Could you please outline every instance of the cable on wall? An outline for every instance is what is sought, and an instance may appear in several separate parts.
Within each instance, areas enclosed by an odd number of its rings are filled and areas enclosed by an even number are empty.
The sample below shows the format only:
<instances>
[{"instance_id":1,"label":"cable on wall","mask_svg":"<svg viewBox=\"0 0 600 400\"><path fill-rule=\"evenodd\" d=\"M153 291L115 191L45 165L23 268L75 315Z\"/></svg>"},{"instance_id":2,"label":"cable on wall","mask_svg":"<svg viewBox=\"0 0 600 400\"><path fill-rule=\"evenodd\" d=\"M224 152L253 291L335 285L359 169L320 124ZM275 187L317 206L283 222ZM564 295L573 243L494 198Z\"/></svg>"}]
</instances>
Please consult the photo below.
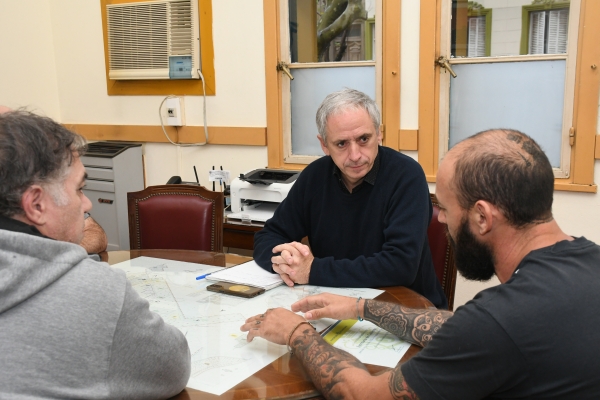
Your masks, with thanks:
<instances>
[{"instance_id":1,"label":"cable on wall","mask_svg":"<svg viewBox=\"0 0 600 400\"><path fill-rule=\"evenodd\" d=\"M172 98L179 98L179 96L173 95L169 95L165 97L162 101L159 106L158 112L162 130L168 140L171 144L176 146L183 147L202 146L208 144L208 129L207 125L206 98L206 94L205 81L202 73L200 69L197 69L199 74L202 82L203 92L203 118L204 124L205 142L194 143L188 144L182 144L173 142L166 131L162 115L162 108L166 100ZM177 132L179 130L175 127Z\"/></svg>"}]
</instances>

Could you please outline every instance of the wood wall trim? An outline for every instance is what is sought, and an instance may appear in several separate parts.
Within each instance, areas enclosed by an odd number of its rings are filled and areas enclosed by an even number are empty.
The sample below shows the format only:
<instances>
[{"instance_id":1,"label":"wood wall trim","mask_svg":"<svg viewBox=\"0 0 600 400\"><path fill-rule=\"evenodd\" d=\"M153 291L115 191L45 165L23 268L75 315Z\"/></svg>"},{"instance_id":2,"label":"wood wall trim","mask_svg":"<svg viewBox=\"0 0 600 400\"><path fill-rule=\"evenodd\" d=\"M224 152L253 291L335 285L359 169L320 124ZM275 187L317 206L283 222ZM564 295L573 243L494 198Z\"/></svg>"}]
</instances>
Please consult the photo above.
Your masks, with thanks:
<instances>
[{"instance_id":1,"label":"wood wall trim","mask_svg":"<svg viewBox=\"0 0 600 400\"><path fill-rule=\"evenodd\" d=\"M597 193L597 185L583 185L570 183L568 179L555 179L554 186L554 190L557 191L582 192L580 193ZM430 183L436 183L436 175L426 175L426 181Z\"/></svg>"},{"instance_id":2,"label":"wood wall trim","mask_svg":"<svg viewBox=\"0 0 600 400\"><path fill-rule=\"evenodd\" d=\"M598 37L600 37L600 24L596 21L600 11L600 2L595 0L582 0L579 32L574 107L573 123L576 133L576 138L572 153L572 180L573 184L594 185L595 150L598 119L598 103L600 91L600 46L598 46Z\"/></svg>"},{"instance_id":3,"label":"wood wall trim","mask_svg":"<svg viewBox=\"0 0 600 400\"><path fill-rule=\"evenodd\" d=\"M278 0L264 0L263 4L264 26L265 54L266 102L268 157L268 168L282 168L284 163L283 156L283 147L282 134L283 130L282 121L282 106L280 84L280 75L276 68L279 58L279 47L277 38L279 37L279 13Z\"/></svg>"},{"instance_id":4,"label":"wood wall trim","mask_svg":"<svg viewBox=\"0 0 600 400\"><path fill-rule=\"evenodd\" d=\"M398 151L399 147L400 111L400 61L401 31L399 22L401 18L401 1L384 1L382 15L383 31L382 46L383 44L382 83L382 122L385 127L383 144Z\"/></svg>"},{"instance_id":5,"label":"wood wall trim","mask_svg":"<svg viewBox=\"0 0 600 400\"><path fill-rule=\"evenodd\" d=\"M100 0L104 46L107 95L203 95L203 89L202 80L113 80L109 78L108 39L106 25L106 5L140 2L146 0ZM206 89L206 95L216 95L216 84L214 62L214 51L212 27L212 0L198 0L199 19L202 73L204 77Z\"/></svg>"},{"instance_id":6,"label":"wood wall trim","mask_svg":"<svg viewBox=\"0 0 600 400\"><path fill-rule=\"evenodd\" d=\"M439 113L439 73L435 65L436 57L439 51L440 20L439 15L441 7L441 1L420 1L420 40L419 63L419 125L418 146L419 150L418 159L429 181L434 183L437 170L438 142L439 129L438 125Z\"/></svg>"},{"instance_id":7,"label":"wood wall trim","mask_svg":"<svg viewBox=\"0 0 600 400\"><path fill-rule=\"evenodd\" d=\"M597 193L597 185L594 184L590 185L585 185L569 183L563 183L559 180L555 180L554 189L555 190L575 192L593 193Z\"/></svg>"},{"instance_id":8,"label":"wood wall trim","mask_svg":"<svg viewBox=\"0 0 600 400\"><path fill-rule=\"evenodd\" d=\"M163 143L168 143L160 125L108 125L86 124L67 124L65 126L69 129L80 134L89 140L108 140ZM266 127L212 127L208 126L209 144L220 145L234 145L267 146L267 141ZM205 139L204 126L186 126L177 128L169 126L164 128L173 142L185 144L194 143L203 143Z\"/></svg>"},{"instance_id":9,"label":"wood wall trim","mask_svg":"<svg viewBox=\"0 0 600 400\"><path fill-rule=\"evenodd\" d=\"M418 150L418 130L411 130L401 129L398 134L399 138L399 150L406 150L406 151L410 150L415 151L413 150Z\"/></svg>"},{"instance_id":10,"label":"wood wall trim","mask_svg":"<svg viewBox=\"0 0 600 400\"><path fill-rule=\"evenodd\" d=\"M596 135L595 138L595 159L600 159L600 135Z\"/></svg>"}]
</instances>

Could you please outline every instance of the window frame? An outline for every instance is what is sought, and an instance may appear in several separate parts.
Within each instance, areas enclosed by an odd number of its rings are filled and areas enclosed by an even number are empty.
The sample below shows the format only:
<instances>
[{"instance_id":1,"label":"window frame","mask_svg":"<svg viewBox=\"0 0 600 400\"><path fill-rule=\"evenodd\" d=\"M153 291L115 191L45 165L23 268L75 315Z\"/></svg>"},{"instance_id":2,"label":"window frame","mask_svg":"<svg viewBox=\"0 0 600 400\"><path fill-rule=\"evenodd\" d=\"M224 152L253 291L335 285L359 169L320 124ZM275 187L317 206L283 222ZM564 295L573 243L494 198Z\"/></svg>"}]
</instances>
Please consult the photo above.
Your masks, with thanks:
<instances>
[{"instance_id":1,"label":"window frame","mask_svg":"<svg viewBox=\"0 0 600 400\"><path fill-rule=\"evenodd\" d=\"M310 69L325 68L370 66L375 66L376 82L378 81L377 76L380 75L380 62L366 60L362 61L317 62L304 62L292 63L289 48L290 39L288 26L289 4L289 0L280 0L279 5L280 10L279 15L280 21L286 21L285 25L280 23L279 43L280 49L280 60L286 64L293 76L294 70L306 68ZM289 164L298 164L307 165L321 157L323 155L302 155L293 153L291 119L291 80L286 76L282 76L281 86L282 90L283 146L283 155L284 163ZM377 11L381 10L381 2L376 0L376 17ZM375 100L381 108L381 100L377 94ZM365 21L365 29L367 26L367 21Z\"/></svg>"},{"instance_id":2,"label":"window frame","mask_svg":"<svg viewBox=\"0 0 600 400\"><path fill-rule=\"evenodd\" d=\"M399 143L403 142L403 135L410 136L412 132L400 132L400 19L401 1L390 2L378 0L381 4L377 10L381 10L381 23L375 26L376 33L375 48L376 54L381 54L381 74L377 74L376 83L376 97L381 99L381 104L383 144L399 151ZM283 134L285 113L282 101L282 93L285 87L283 72L277 70L277 65L281 59L280 34L281 9L280 0L263 0L263 8L265 32L265 65L267 109L267 155L269 168L300 170L304 168L306 164L295 162L286 162L285 157L284 144L285 138ZM381 51L385 42L386 49L385 53Z\"/></svg>"},{"instance_id":3,"label":"window frame","mask_svg":"<svg viewBox=\"0 0 600 400\"><path fill-rule=\"evenodd\" d=\"M532 5L528 5L522 6L522 23L521 36L520 55L527 55L529 50L530 26L530 18L531 12L540 11L547 11L557 9L570 8L571 4L569 0L568 2L552 3L548 4Z\"/></svg>"},{"instance_id":4,"label":"window frame","mask_svg":"<svg viewBox=\"0 0 600 400\"><path fill-rule=\"evenodd\" d=\"M564 85L565 95L563 103L563 120L560 135L561 150L560 155L560 166L552 169L556 178L568 178L571 167L571 150L569 134L573 118L573 99L576 55L577 51L576 40L570 40L566 53L558 54L543 54L485 57L464 57L452 58L448 61L451 65L462 64L480 64L489 63L565 60L565 78ZM442 74L440 81L440 104L439 127L440 146L439 151L440 159L447 153L450 131L444 127L449 127L449 105L450 78L449 74ZM579 14L579 1L575 0L570 10L571 23ZM447 41L441 41L440 54L450 54L451 47L446 48ZM572 23L569 32L570 37L576 39L578 30L573 27L576 23ZM448 15L449 9L442 8L443 15Z\"/></svg>"},{"instance_id":5,"label":"window frame","mask_svg":"<svg viewBox=\"0 0 600 400\"><path fill-rule=\"evenodd\" d=\"M600 92L600 78L596 65L600 56L600 46L597 46L597 39L600 35L600 24L596 24L594 17L600 14L600 2L589 0L581 0L577 39L577 48L573 105L572 140L570 173L568 178L555 178L555 190L586 192L597 193L597 186L594 182L594 170L599 96ZM439 96L441 75L438 68L432 68L440 54L442 25L442 4L444 0L428 1L422 0L421 5L420 23L419 98L419 116L418 159L424 170L428 181L435 182L439 161L440 149L439 122L441 117Z\"/></svg>"},{"instance_id":6,"label":"window frame","mask_svg":"<svg viewBox=\"0 0 600 400\"><path fill-rule=\"evenodd\" d=\"M106 6L112 4L122 4L142 2L148 0L100 0L104 47L106 78L107 92L109 96L116 95L203 95L203 85L201 79L165 80L114 80L109 78L108 34L106 24L107 17L106 12ZM200 42L201 56L200 61L205 82L206 95L216 95L216 82L214 62L214 49L212 31L212 0L197 0L200 36Z\"/></svg>"}]
</instances>

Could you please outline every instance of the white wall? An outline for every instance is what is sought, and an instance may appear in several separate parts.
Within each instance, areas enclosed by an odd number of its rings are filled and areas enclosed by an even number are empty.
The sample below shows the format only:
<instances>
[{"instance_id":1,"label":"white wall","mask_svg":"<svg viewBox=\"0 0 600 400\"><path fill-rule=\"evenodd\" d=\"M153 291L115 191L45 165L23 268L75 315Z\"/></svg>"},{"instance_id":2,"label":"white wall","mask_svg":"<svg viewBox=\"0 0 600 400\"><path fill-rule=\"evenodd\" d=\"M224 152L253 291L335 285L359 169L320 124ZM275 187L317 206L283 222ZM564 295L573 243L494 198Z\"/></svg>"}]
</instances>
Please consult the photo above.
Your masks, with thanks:
<instances>
[{"instance_id":1,"label":"white wall","mask_svg":"<svg viewBox=\"0 0 600 400\"><path fill-rule=\"evenodd\" d=\"M50 9L49 0L37 0L20 1L0 0L0 104L14 108L28 106L31 110L60 120L60 104L58 96L58 90L52 21L49 17Z\"/></svg>"},{"instance_id":2,"label":"white wall","mask_svg":"<svg viewBox=\"0 0 600 400\"><path fill-rule=\"evenodd\" d=\"M1 9L0 16L0 103L13 107L27 105L64 123L158 125L158 108L163 96L107 96L106 91L100 9L99 1L63 0L0 0ZM208 124L212 126L266 127L263 10L262 0L214 0L213 5L213 25L217 94L207 99ZM163 184L173 175L181 175L184 180L194 181L193 165L198 169L201 183L209 187L207 170L221 165L235 176L252 169L267 166L267 147L210 145L193 148L179 148L166 144L145 144L144 149L147 185ZM418 129L418 110L419 2L405 0L402 7L401 129ZM565 231L574 236L584 236L600 244L600 198L599 194L555 192L554 215ZM199 126L203 124L202 109L203 99L199 96L185 96L186 124ZM496 282L486 284L467 282L459 278L455 305L465 304L478 291ZM595 176L600 176L600 161L596 161ZM429 187L433 193L436 187L432 183ZM417 152L409 152L416 159Z\"/></svg>"},{"instance_id":3,"label":"white wall","mask_svg":"<svg viewBox=\"0 0 600 400\"><path fill-rule=\"evenodd\" d=\"M98 1L62 0L50 2L52 26L54 30L56 63L61 111L59 120L64 123L159 125L158 108L164 96L107 96L106 88L100 5ZM266 106L263 19L262 0L221 0L213 2L213 33L217 95L207 97L207 124L212 126L266 127ZM180 175L185 180L194 181L193 165L197 168L200 181L205 186L209 187L208 170L214 166L222 166L236 176L249 170L267 166L267 147L209 145L178 150L173 144L145 144L146 185L164 184L173 175ZM184 96L186 125L201 126L204 122L202 109L204 100L202 96Z\"/></svg>"}]
</instances>

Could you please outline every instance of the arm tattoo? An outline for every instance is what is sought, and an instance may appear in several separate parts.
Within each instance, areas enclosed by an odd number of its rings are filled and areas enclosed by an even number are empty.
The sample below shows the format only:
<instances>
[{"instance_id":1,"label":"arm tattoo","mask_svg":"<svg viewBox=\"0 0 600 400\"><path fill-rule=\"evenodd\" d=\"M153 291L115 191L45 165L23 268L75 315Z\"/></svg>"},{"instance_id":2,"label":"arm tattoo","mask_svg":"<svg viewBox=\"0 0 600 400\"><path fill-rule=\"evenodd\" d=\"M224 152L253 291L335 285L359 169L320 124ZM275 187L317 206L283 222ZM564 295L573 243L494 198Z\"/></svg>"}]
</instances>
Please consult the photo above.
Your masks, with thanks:
<instances>
[{"instance_id":1,"label":"arm tattoo","mask_svg":"<svg viewBox=\"0 0 600 400\"><path fill-rule=\"evenodd\" d=\"M373 300L365 300L364 311L364 318L393 334L399 338L418 345L424 348L429 342L433 336L453 313L449 311L428 309L411 309L397 304L389 303Z\"/></svg>"},{"instance_id":2,"label":"arm tattoo","mask_svg":"<svg viewBox=\"0 0 600 400\"><path fill-rule=\"evenodd\" d=\"M342 399L344 393L347 389L347 375L339 374L344 370L348 368L358 368L362 370L367 371L366 367L353 356L326 343L322 337L312 329L307 327L293 340L292 345L294 352L301 361L304 367L308 372L318 390L328 399Z\"/></svg>"},{"instance_id":3,"label":"arm tattoo","mask_svg":"<svg viewBox=\"0 0 600 400\"><path fill-rule=\"evenodd\" d=\"M390 392L394 399L409 400L418 400L418 396L416 394L408 385L404 379L403 375L400 369L400 364L394 369L393 369L390 376L389 385Z\"/></svg>"}]
</instances>

